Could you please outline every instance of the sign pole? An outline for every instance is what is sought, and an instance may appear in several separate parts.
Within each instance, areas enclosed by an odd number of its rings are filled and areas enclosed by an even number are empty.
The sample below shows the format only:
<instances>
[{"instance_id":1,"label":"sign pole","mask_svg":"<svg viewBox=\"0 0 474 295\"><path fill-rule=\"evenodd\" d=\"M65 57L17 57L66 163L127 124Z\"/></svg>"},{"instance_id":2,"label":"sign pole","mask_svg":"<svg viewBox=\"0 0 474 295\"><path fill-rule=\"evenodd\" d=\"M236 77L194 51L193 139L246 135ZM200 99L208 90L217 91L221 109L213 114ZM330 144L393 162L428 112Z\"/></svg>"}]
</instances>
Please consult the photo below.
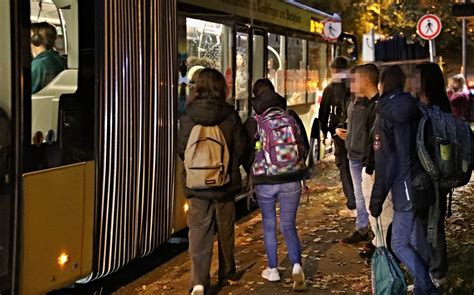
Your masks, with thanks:
<instances>
[{"instance_id":1,"label":"sign pole","mask_svg":"<svg viewBox=\"0 0 474 295\"><path fill-rule=\"evenodd\" d=\"M466 62L467 58L466 45L466 18L463 18L462 21L462 66L461 73L465 78L466 76Z\"/></svg>"},{"instance_id":2,"label":"sign pole","mask_svg":"<svg viewBox=\"0 0 474 295\"><path fill-rule=\"evenodd\" d=\"M429 44L429 49L430 61L434 63L434 58L436 54L434 39L440 34L442 27L441 21L438 16L431 14L426 14L420 18L417 24L417 33L422 39L428 40Z\"/></svg>"},{"instance_id":3,"label":"sign pole","mask_svg":"<svg viewBox=\"0 0 474 295\"><path fill-rule=\"evenodd\" d=\"M430 58L430 62L434 62L434 43L433 45L434 41L433 40L429 40L429 50Z\"/></svg>"}]
</instances>

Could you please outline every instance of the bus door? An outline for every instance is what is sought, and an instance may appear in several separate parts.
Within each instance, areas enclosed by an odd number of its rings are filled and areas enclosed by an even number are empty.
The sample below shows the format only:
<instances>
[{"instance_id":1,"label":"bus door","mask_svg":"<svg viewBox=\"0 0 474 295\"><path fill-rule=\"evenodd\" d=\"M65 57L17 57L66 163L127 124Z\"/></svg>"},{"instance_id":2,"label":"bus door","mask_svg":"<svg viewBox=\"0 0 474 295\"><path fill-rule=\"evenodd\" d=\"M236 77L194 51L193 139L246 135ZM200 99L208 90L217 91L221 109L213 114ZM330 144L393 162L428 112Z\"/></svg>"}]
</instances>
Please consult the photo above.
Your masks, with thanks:
<instances>
[{"instance_id":1,"label":"bus door","mask_svg":"<svg viewBox=\"0 0 474 295\"><path fill-rule=\"evenodd\" d=\"M251 65L250 54L250 43L251 32L249 28L245 26L237 25L235 27L234 56L234 67L235 69L233 82L234 80L233 96L235 99L235 107L239 114L243 122L248 118L250 109L249 103L249 99L251 96L251 82L252 82L249 69Z\"/></svg>"},{"instance_id":2,"label":"bus door","mask_svg":"<svg viewBox=\"0 0 474 295\"><path fill-rule=\"evenodd\" d=\"M266 50L268 42L268 38L266 30L258 28L252 28L252 54L251 58L252 70L252 85L259 79L267 77L267 71L269 71L268 67L267 54L267 50Z\"/></svg>"},{"instance_id":3,"label":"bus door","mask_svg":"<svg viewBox=\"0 0 474 295\"><path fill-rule=\"evenodd\" d=\"M11 27L12 22L10 11L14 11L10 6L13 1L8 1L2 0L2 9L0 9L0 41L2 45L0 48L0 70L1 74L0 85L0 188L0 294L14 293L12 279L13 275L12 271L13 267L14 222L16 215L13 184L14 180L13 165L13 134L12 121L14 108L12 108L14 87L11 85L19 85L19 79L12 79L12 54L15 46L10 42L17 39L11 37L12 30Z\"/></svg>"},{"instance_id":4,"label":"bus door","mask_svg":"<svg viewBox=\"0 0 474 295\"><path fill-rule=\"evenodd\" d=\"M91 0L29 0L29 7L22 10L22 18L31 25L22 27L25 37L22 44L22 60L26 61L24 77L22 104L22 115L23 150L21 174L21 236L19 236L20 250L18 294L42 294L74 282L90 273L92 269L92 238L94 213L95 161L94 146L95 72L94 54L95 50L94 21L95 3ZM87 18L87 22L78 20Z\"/></svg>"}]
</instances>

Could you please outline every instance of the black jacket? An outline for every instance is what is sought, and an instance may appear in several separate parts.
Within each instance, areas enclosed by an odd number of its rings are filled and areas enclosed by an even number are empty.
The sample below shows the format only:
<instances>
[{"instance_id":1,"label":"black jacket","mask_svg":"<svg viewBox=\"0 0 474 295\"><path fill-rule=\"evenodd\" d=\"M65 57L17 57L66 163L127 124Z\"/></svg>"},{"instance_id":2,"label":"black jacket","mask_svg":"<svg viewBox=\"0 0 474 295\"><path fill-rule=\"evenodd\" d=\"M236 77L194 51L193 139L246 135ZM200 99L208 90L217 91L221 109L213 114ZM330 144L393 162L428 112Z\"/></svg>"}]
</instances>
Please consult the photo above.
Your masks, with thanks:
<instances>
[{"instance_id":1,"label":"black jacket","mask_svg":"<svg viewBox=\"0 0 474 295\"><path fill-rule=\"evenodd\" d=\"M413 193L411 182L411 172L413 168L419 164L416 149L416 134L418 125L421 115L415 99L408 93L405 93L400 90L396 90L385 94L380 98L377 104L376 109L378 116L375 123L374 148L375 156L375 181L372 192L370 204L371 213L375 208L381 210L384 200L391 189L394 210L399 211L411 210L412 206Z\"/></svg>"},{"instance_id":2,"label":"black jacket","mask_svg":"<svg viewBox=\"0 0 474 295\"><path fill-rule=\"evenodd\" d=\"M202 199L209 199L218 200L234 198L237 193L242 189L242 181L239 166L248 162L249 146L246 133L240 118L238 114L231 105L227 104L224 100L208 98L204 99L197 98L187 106L186 113L181 117L178 135L178 141L177 148L179 157L184 161L184 154L192 128L197 124L208 126L219 126L225 138L230 154L229 170L230 176L230 182L224 186L219 188L194 190L184 187L185 196L188 198L196 197Z\"/></svg>"},{"instance_id":3,"label":"black jacket","mask_svg":"<svg viewBox=\"0 0 474 295\"><path fill-rule=\"evenodd\" d=\"M287 106L286 99L275 92L268 90L251 99L252 106L256 113L260 115L268 109L272 107L277 107L286 110ZM268 176L264 175L260 176L256 176L252 175L253 184L275 184L291 182L301 180L304 178L304 171L299 171L295 173L275 176ZM257 123L254 117L250 117L245 121L245 126L250 144L250 157L246 167L246 171L249 172L254 161L255 157L255 148L257 128ZM288 110L288 114L294 118L298 124L302 133L303 138L306 151L309 151L309 144L306 132L303 123L297 114L292 110Z\"/></svg>"},{"instance_id":4,"label":"black jacket","mask_svg":"<svg viewBox=\"0 0 474 295\"><path fill-rule=\"evenodd\" d=\"M348 122L347 126L348 134L345 142L345 146L348 152L348 158L351 160L357 160L362 161L368 172L373 171L375 164L374 155L371 151L373 148L373 135L376 113L375 109L377 100L380 98L378 94L371 99L363 98L358 98L354 101L350 101L348 108Z\"/></svg>"},{"instance_id":5,"label":"black jacket","mask_svg":"<svg viewBox=\"0 0 474 295\"><path fill-rule=\"evenodd\" d=\"M347 79L343 79L338 82L333 82L326 87L323 92L318 118L319 118L320 126L322 132L325 138L327 136L328 130L333 136L335 133L335 129L341 124L345 124L347 117L347 107L350 101L350 90L347 84Z\"/></svg>"}]
</instances>

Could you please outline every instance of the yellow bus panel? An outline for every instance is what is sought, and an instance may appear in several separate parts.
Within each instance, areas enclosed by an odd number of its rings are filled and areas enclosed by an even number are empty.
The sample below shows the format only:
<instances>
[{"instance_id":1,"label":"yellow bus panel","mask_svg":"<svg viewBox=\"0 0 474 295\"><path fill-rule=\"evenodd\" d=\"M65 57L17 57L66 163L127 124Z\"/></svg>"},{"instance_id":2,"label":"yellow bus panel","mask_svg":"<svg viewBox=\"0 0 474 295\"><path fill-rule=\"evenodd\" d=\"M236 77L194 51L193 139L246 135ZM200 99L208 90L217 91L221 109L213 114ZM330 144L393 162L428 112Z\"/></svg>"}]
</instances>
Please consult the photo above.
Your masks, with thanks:
<instances>
[{"instance_id":1,"label":"yellow bus panel","mask_svg":"<svg viewBox=\"0 0 474 295\"><path fill-rule=\"evenodd\" d=\"M23 175L23 191L21 253L20 294L42 294L71 283L80 278L83 259L82 254L83 250L84 200L86 186L85 178L86 162L72 165L30 173Z\"/></svg>"}]
</instances>

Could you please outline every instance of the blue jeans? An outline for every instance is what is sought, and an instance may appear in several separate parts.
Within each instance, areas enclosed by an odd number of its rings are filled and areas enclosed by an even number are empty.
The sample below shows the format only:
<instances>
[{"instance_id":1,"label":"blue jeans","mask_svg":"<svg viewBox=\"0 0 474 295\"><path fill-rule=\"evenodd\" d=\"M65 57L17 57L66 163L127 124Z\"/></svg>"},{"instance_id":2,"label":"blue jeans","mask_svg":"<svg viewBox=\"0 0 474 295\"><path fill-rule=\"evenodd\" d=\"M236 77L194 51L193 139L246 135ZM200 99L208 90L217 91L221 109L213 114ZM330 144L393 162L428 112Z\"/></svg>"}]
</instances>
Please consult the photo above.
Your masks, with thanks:
<instances>
[{"instance_id":1,"label":"blue jeans","mask_svg":"<svg viewBox=\"0 0 474 295\"><path fill-rule=\"evenodd\" d=\"M416 223L414 213L411 209L407 211L394 211L392 227L392 239L391 241L392 249L398 258L408 269L414 280L414 295L429 294L438 294L433 284L429 275L428 265L424 260L417 249L425 247L426 241L426 237L416 230Z\"/></svg>"},{"instance_id":2,"label":"blue jeans","mask_svg":"<svg viewBox=\"0 0 474 295\"><path fill-rule=\"evenodd\" d=\"M356 230L367 228L369 225L369 216L366 208L366 204L365 199L362 188L362 176L363 166L362 161L358 160L349 160L350 167L350 171L352 179L354 189L354 193L356 202L357 215L356 220Z\"/></svg>"},{"instance_id":3,"label":"blue jeans","mask_svg":"<svg viewBox=\"0 0 474 295\"><path fill-rule=\"evenodd\" d=\"M301 191L301 183L299 181L290 183L276 184L261 184L255 186L255 190L262 215L264 238L264 244L270 269L278 267L277 250L276 225L277 221L276 214L276 202L279 201L280 205L280 225L287 247L289 259L292 264L301 263L301 247L295 224L297 211L300 199Z\"/></svg>"}]
</instances>

